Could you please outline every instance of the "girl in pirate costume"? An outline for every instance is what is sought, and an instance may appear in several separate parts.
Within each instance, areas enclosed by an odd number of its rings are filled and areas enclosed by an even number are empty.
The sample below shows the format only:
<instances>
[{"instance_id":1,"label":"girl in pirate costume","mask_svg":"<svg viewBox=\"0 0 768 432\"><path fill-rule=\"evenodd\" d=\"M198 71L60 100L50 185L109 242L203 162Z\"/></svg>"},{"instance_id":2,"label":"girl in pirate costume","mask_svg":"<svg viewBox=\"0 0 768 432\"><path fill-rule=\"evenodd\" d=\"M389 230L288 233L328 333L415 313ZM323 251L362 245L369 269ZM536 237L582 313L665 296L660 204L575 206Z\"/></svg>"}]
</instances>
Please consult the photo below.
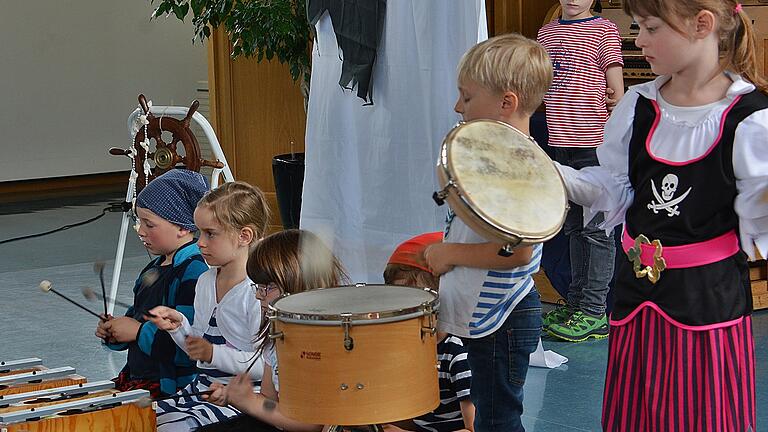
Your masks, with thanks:
<instances>
[{"instance_id":1,"label":"girl in pirate costume","mask_svg":"<svg viewBox=\"0 0 768 432\"><path fill-rule=\"evenodd\" d=\"M618 268L604 396L602 425L607 431L738 431L755 430L754 347L751 320L752 304L746 257L765 256L768 245L768 100L765 81L757 73L752 25L739 3L729 0L625 0L624 8L641 26L636 42L659 78L652 82L632 87L618 104L606 126L604 144L597 149L600 166L576 170L560 165L571 200L588 208L584 216L587 222L596 212L605 212L604 228L609 229L625 221L623 244L627 258Z\"/></svg>"}]
</instances>

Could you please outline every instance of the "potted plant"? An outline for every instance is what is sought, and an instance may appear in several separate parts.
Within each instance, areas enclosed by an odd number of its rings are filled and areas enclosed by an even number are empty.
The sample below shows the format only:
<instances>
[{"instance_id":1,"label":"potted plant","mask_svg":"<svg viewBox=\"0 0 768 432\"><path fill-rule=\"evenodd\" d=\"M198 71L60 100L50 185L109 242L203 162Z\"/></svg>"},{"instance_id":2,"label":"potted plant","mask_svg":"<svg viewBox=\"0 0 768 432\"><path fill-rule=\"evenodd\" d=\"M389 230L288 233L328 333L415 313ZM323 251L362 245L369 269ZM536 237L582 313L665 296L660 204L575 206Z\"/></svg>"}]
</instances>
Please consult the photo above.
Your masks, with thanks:
<instances>
[{"instance_id":1,"label":"potted plant","mask_svg":"<svg viewBox=\"0 0 768 432\"><path fill-rule=\"evenodd\" d=\"M193 42L209 38L213 29L222 27L227 34L232 46L232 57L256 57L257 61L277 59L281 63L288 65L292 79L299 83L306 107L309 95L310 65L309 43L312 36L312 29L306 17L306 0L151 0L151 4L158 4L151 17L172 16L183 21L191 13L194 30ZM275 156L273 160L273 172L277 197L284 228L298 228L304 169L304 153L292 153Z\"/></svg>"}]
</instances>

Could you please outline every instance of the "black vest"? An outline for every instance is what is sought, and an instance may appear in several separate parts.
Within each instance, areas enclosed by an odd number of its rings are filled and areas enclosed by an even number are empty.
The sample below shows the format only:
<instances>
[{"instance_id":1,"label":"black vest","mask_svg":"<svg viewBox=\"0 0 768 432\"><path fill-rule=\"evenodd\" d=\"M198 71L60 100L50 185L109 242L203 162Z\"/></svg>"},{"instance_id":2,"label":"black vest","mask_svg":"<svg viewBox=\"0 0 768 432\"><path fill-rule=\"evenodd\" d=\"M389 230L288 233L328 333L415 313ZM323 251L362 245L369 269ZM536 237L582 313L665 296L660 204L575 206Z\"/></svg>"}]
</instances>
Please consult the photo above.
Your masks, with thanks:
<instances>
[{"instance_id":1,"label":"black vest","mask_svg":"<svg viewBox=\"0 0 768 432\"><path fill-rule=\"evenodd\" d=\"M664 246L674 246L704 241L738 228L738 217L733 208L737 192L732 157L735 131L740 122L756 111L768 108L768 98L757 90L741 97L730 109L721 123L722 134L704 156L694 161L670 164L653 158L647 151L646 143L661 115L650 100L641 96L636 103L632 135L629 148L628 177L635 191L634 201L626 213L626 231L633 237L644 233L650 240L659 239ZM627 316L645 301L653 302L672 318L684 324L698 326L730 321L752 312L752 300L746 256L742 251L715 263L689 268L663 270L659 283L653 284L646 278L637 278L628 259L620 259L616 275L615 302L612 319L619 320Z\"/></svg>"},{"instance_id":2,"label":"black vest","mask_svg":"<svg viewBox=\"0 0 768 432\"><path fill-rule=\"evenodd\" d=\"M633 238L644 233L649 239L660 239L663 245L675 246L708 240L738 228L738 219L733 205L737 192L732 159L734 136L738 124L755 111L768 107L768 98L757 90L741 97L731 108L721 125L721 135L704 156L695 161L671 164L652 158L646 146L646 142L661 114L650 100L640 96L636 104L634 127L629 148L629 179L635 192L634 200L626 215L627 231Z\"/></svg>"}]
</instances>

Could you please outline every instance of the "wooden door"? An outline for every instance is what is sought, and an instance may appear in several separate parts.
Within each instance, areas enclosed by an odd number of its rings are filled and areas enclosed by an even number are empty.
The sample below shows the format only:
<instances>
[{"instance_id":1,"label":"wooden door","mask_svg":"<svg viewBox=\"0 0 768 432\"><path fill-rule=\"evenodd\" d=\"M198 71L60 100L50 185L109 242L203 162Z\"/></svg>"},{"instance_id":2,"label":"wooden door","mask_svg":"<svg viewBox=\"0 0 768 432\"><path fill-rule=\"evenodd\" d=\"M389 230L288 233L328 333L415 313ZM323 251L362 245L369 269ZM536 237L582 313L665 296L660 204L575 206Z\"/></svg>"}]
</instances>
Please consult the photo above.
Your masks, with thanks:
<instances>
[{"instance_id":1,"label":"wooden door","mask_svg":"<svg viewBox=\"0 0 768 432\"><path fill-rule=\"evenodd\" d=\"M529 38L535 39L539 28L543 25L546 16L551 7L559 3L557 0L486 0L486 5L489 33L491 36L514 32L520 33Z\"/></svg>"},{"instance_id":2,"label":"wooden door","mask_svg":"<svg viewBox=\"0 0 768 432\"><path fill-rule=\"evenodd\" d=\"M209 43L209 80L211 107L211 119L218 138L236 179L245 181L262 189L266 194L273 217L270 222L270 232L282 229L272 174L272 158L276 155L291 152L291 142L295 143L292 150L299 152L304 151L304 137L306 121L303 98L298 85L291 80L287 66L274 61L257 63L255 59L238 58L235 62L230 58L231 46L225 34L219 29L213 34Z\"/></svg>"}]
</instances>

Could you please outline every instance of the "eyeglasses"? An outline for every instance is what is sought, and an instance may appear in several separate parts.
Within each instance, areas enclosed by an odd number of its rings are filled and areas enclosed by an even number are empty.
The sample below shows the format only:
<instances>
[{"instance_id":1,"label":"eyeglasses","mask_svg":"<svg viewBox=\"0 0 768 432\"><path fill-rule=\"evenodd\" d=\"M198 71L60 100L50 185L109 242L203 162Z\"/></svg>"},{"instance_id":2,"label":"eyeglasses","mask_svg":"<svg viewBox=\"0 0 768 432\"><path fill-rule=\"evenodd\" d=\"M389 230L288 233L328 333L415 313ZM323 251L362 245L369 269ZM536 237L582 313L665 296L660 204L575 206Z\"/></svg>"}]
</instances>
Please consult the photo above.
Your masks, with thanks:
<instances>
[{"instance_id":1,"label":"eyeglasses","mask_svg":"<svg viewBox=\"0 0 768 432\"><path fill-rule=\"evenodd\" d=\"M273 290L279 290L279 287L273 281L267 284L253 283L252 281L251 286L255 293L257 297L264 298Z\"/></svg>"}]
</instances>

